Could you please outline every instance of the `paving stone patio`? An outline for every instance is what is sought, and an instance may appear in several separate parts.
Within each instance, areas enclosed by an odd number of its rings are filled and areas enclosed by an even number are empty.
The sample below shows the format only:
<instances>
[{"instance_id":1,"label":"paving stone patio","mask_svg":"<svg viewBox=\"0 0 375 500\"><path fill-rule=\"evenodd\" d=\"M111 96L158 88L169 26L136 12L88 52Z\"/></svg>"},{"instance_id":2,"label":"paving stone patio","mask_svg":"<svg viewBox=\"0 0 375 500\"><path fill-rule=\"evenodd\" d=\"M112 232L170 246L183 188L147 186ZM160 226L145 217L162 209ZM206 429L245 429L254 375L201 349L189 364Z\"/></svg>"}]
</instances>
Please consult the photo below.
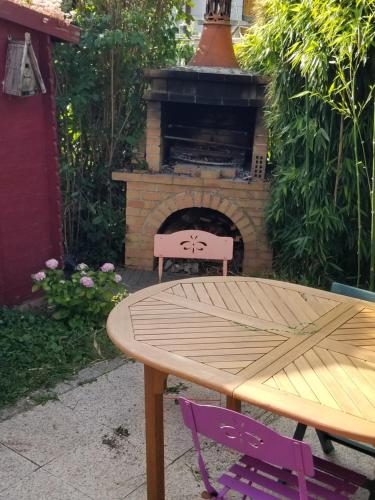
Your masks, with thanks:
<instances>
[{"instance_id":1,"label":"paving stone patio","mask_svg":"<svg viewBox=\"0 0 375 500\"><path fill-rule=\"evenodd\" d=\"M18 405L15 411L2 414L0 426L0 500L146 500L143 385L143 368L141 364L122 358L114 360L99 363L84 370L74 379L60 385L57 391L59 399L32 408ZM198 499L204 488L200 481L190 435L183 426L178 407L172 395L166 394L165 413L166 499L171 500ZM374 460L337 445L330 459L371 477L375 477ZM185 396L215 404L223 404L225 399L218 394L171 376L167 384ZM257 408L245 405L244 411L290 437L294 433L295 422L279 417ZM218 445L206 442L204 448L213 477L220 472L232 458L232 453L218 449ZM153 273L127 273L125 277L129 290L134 291L157 281ZM309 429L306 439L311 443L315 454L322 455L315 433ZM368 492L360 491L355 498L364 499L368 497Z\"/></svg>"}]
</instances>

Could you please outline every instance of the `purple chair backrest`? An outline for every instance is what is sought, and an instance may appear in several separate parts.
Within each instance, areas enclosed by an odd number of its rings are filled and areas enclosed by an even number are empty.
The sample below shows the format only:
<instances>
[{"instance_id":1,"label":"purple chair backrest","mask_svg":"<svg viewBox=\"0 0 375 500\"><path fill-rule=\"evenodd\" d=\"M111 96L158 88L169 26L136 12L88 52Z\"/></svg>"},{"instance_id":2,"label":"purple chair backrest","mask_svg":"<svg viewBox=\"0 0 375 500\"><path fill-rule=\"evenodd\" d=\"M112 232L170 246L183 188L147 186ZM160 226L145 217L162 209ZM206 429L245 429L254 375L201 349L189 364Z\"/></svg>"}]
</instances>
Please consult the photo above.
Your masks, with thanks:
<instances>
[{"instance_id":1,"label":"purple chair backrest","mask_svg":"<svg viewBox=\"0 0 375 500\"><path fill-rule=\"evenodd\" d=\"M178 398L185 425L192 430L195 445L198 433L221 444L225 445L239 452L274 465L310 476L314 475L314 468L311 450L308 444L283 436L264 425L245 415L224 408L197 404L183 398Z\"/></svg>"},{"instance_id":2,"label":"purple chair backrest","mask_svg":"<svg viewBox=\"0 0 375 500\"><path fill-rule=\"evenodd\" d=\"M186 258L212 260L223 260L223 271L224 277L227 273L227 261L233 259L233 238L229 237L220 237L208 232L197 230L185 230L169 234L156 234L154 237L154 256L159 258L159 279L161 280L163 265L163 258Z\"/></svg>"}]
</instances>

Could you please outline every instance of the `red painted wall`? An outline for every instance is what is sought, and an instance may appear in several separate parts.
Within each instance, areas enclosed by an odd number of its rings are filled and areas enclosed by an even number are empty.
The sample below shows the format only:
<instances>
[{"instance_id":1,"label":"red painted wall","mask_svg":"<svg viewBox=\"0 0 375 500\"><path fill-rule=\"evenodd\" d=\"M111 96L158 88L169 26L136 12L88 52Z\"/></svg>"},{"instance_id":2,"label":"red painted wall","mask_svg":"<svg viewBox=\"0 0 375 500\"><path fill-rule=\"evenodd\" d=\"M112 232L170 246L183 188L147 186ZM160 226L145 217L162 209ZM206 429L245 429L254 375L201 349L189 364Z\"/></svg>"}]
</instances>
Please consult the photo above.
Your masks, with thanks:
<instances>
[{"instance_id":1,"label":"red painted wall","mask_svg":"<svg viewBox=\"0 0 375 500\"><path fill-rule=\"evenodd\" d=\"M32 283L30 275L43 267L45 260L53 257L61 260L62 246L60 207L60 192L58 171L56 123L54 96L54 87L51 63L51 41L48 35L0 19L0 83L4 80L5 66L8 34L17 39L24 39L24 32L30 32L33 46L47 90L47 94L25 97L5 96L1 83L0 92L0 304L10 305L19 303L30 297Z\"/></svg>"}]
</instances>

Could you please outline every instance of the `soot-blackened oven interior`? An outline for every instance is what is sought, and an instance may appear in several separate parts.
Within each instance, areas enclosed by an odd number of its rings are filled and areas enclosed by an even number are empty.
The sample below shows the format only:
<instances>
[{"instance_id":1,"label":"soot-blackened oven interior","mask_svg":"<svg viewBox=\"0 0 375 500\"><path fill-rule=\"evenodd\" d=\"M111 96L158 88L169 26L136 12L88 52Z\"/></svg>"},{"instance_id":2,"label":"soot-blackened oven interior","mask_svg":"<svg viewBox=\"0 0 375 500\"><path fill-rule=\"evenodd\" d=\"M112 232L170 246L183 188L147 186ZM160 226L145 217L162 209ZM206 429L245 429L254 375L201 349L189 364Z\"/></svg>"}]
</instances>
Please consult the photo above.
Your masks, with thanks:
<instances>
[{"instance_id":1,"label":"soot-blackened oven interior","mask_svg":"<svg viewBox=\"0 0 375 500\"><path fill-rule=\"evenodd\" d=\"M172 166L179 163L213 167L235 167L236 169L250 171L253 146L256 110L252 108L244 108L236 106L222 106L202 104L173 103L167 102L162 105L162 128L163 142L162 163Z\"/></svg>"}]
</instances>

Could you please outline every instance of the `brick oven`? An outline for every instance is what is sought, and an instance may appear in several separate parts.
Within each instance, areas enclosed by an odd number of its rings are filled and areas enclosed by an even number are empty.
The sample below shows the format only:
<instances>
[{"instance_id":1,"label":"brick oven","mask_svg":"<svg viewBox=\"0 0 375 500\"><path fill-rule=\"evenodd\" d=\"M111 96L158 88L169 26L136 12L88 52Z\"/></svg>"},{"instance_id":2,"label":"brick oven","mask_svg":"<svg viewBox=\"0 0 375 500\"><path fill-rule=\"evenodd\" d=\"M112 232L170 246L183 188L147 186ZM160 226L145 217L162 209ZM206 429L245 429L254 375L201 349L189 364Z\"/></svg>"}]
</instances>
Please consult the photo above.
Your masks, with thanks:
<instances>
[{"instance_id":1,"label":"brick oven","mask_svg":"<svg viewBox=\"0 0 375 500\"><path fill-rule=\"evenodd\" d=\"M204 28L198 49L189 66L148 70L146 74L151 82L145 97L147 104L146 142L145 155L148 171L115 171L112 176L114 180L126 182L126 226L125 263L127 267L152 270L154 266L153 251L153 236L157 233L168 233L184 229L202 229L221 235L233 236L235 242L232 272L261 273L271 270L272 258L265 232L264 208L269 196L269 184L265 179L267 148L267 134L264 124L263 109L266 78L239 69L233 50L229 20L230 0L207 0Z\"/></svg>"}]
</instances>

